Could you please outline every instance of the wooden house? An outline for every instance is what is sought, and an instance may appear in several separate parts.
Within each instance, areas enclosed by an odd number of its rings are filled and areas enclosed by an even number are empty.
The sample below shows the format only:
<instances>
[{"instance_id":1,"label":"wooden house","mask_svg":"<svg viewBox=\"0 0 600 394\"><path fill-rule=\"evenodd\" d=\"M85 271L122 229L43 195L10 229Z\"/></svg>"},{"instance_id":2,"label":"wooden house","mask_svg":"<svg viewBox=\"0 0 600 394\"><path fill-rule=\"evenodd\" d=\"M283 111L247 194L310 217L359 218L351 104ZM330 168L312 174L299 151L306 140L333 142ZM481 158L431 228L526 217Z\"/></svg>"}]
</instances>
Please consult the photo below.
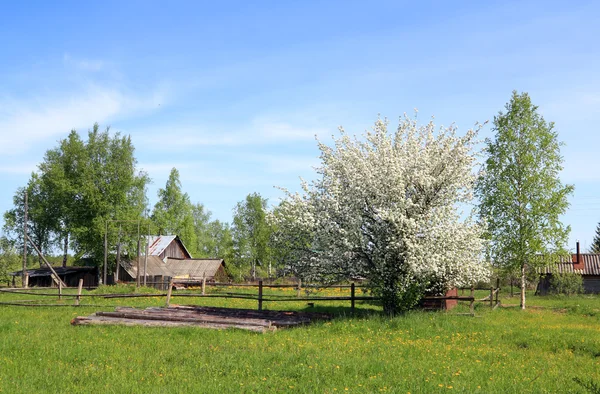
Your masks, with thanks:
<instances>
[{"instance_id":1,"label":"wooden house","mask_svg":"<svg viewBox=\"0 0 600 394\"><path fill-rule=\"evenodd\" d=\"M580 253L579 242L577 242L577 252L566 258L561 258L557 263L542 267L539 271L540 275L540 280L537 289L537 293L543 295L548 294L551 290L551 279L553 275L564 273L574 273L582 276L583 286L584 293L593 294L600 294L600 254Z\"/></svg>"},{"instance_id":2,"label":"wooden house","mask_svg":"<svg viewBox=\"0 0 600 394\"><path fill-rule=\"evenodd\" d=\"M223 259L194 259L178 236L153 236L149 238L148 256L140 256L139 265L137 259L122 261L119 268L119 281L124 282L136 281L139 266L139 273L142 283L145 274L147 282L163 281L167 278L194 280L201 280L205 277L207 281L226 281L230 279Z\"/></svg>"}]
</instances>

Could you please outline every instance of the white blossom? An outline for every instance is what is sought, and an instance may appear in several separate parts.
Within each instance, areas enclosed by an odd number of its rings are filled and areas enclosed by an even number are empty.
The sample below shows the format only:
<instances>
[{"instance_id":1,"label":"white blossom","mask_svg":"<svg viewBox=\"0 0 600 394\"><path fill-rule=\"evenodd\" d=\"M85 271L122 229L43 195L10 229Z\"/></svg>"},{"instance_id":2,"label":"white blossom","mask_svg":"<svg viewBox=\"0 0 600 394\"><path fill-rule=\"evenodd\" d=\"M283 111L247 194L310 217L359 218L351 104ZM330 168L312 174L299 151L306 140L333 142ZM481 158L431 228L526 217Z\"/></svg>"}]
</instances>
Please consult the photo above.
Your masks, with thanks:
<instances>
[{"instance_id":1,"label":"white blossom","mask_svg":"<svg viewBox=\"0 0 600 394\"><path fill-rule=\"evenodd\" d=\"M472 172L475 164L474 144L477 130L470 130L463 136L458 136L454 126L436 130L433 120L424 126L404 115L395 133L388 133L388 120L377 120L373 129L360 138L349 137L342 128L332 147L319 142L321 166L317 168L318 178L310 183L302 182L303 194L288 194L272 218L279 230L275 236L292 250L288 262L307 278L324 281L344 278L363 277L369 279L384 297L387 293L400 294L414 281L439 284L445 289L455 286L465 286L486 278L490 274L480 260L483 245L482 227L470 217L463 219L459 208L471 203L476 175Z\"/></svg>"}]
</instances>

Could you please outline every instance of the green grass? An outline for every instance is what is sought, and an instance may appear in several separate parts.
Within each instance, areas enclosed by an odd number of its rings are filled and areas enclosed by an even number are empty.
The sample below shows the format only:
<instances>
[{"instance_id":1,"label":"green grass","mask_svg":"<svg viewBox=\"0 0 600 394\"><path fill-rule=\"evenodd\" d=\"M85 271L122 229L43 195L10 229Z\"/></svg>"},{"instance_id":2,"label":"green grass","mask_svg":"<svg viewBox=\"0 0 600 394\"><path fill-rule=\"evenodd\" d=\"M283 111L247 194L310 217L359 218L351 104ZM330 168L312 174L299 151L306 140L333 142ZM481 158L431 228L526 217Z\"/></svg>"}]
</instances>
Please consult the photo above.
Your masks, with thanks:
<instances>
[{"instance_id":1,"label":"green grass","mask_svg":"<svg viewBox=\"0 0 600 394\"><path fill-rule=\"evenodd\" d=\"M111 310L118 305L140 306L164 305L164 296L138 299L119 299L85 298L81 303L97 305L93 307L32 307L0 306L0 391L8 393L57 392L83 393L94 392L137 393L172 392L297 392L306 393L371 392L418 393L454 392L475 393L551 393L562 392L585 393L585 389L572 379L600 382L600 297L529 297L529 305L541 307L521 311L517 308L501 308L493 311L478 303L475 317L446 313L415 312L389 320L374 313L379 307L358 302L359 317L350 317L349 302L317 303L315 308L307 308L306 302L266 303L268 309L331 311L340 316L330 322L321 322L311 326L260 334L238 330L219 331L194 328L156 328L105 326L70 326L70 320L77 315L87 315L100 310ZM173 303L256 308L256 301L173 297ZM41 297L0 293L0 302L37 299ZM66 305L72 303L71 299L58 300L54 297L45 297L44 302ZM508 299L503 294L503 303L518 303L518 298ZM106 288L84 294L105 293ZM462 306L455 312L464 312L468 307ZM240 292L238 288L219 291ZM272 294L283 294L279 291L268 290Z\"/></svg>"}]
</instances>

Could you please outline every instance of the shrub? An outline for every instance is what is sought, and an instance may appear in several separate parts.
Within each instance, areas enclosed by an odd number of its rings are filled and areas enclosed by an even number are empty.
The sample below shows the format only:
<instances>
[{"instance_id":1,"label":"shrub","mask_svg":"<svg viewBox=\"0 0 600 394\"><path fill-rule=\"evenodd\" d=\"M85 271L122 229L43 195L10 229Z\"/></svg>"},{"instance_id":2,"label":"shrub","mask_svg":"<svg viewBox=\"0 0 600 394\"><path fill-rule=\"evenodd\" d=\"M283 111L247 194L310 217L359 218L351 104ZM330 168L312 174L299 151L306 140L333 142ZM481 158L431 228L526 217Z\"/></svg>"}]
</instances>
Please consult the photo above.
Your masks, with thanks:
<instances>
[{"instance_id":1,"label":"shrub","mask_svg":"<svg viewBox=\"0 0 600 394\"><path fill-rule=\"evenodd\" d=\"M550 291L556 294L563 294L570 295L583 293L583 279L581 275L574 273L559 273L553 274L550 278Z\"/></svg>"}]
</instances>

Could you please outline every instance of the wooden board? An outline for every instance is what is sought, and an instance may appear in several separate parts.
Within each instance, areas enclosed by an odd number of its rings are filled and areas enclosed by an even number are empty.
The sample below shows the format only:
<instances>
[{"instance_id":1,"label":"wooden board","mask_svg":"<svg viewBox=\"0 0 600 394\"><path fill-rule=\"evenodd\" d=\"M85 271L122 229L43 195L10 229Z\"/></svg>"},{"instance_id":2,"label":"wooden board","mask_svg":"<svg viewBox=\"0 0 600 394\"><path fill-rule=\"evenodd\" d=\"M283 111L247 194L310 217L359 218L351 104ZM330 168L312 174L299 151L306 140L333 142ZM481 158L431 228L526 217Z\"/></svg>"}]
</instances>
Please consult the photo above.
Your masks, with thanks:
<instances>
[{"instance_id":1,"label":"wooden board","mask_svg":"<svg viewBox=\"0 0 600 394\"><path fill-rule=\"evenodd\" d=\"M315 320L331 319L330 315L319 313L294 312L282 311L260 311L245 309L239 309L173 305L165 308L153 307L141 309L126 307L117 307L114 312L99 312L87 317L77 317L70 322L74 325L134 325L166 327L192 326L217 329L236 328L259 332L273 331L279 328L291 327L308 324Z\"/></svg>"}]
</instances>

